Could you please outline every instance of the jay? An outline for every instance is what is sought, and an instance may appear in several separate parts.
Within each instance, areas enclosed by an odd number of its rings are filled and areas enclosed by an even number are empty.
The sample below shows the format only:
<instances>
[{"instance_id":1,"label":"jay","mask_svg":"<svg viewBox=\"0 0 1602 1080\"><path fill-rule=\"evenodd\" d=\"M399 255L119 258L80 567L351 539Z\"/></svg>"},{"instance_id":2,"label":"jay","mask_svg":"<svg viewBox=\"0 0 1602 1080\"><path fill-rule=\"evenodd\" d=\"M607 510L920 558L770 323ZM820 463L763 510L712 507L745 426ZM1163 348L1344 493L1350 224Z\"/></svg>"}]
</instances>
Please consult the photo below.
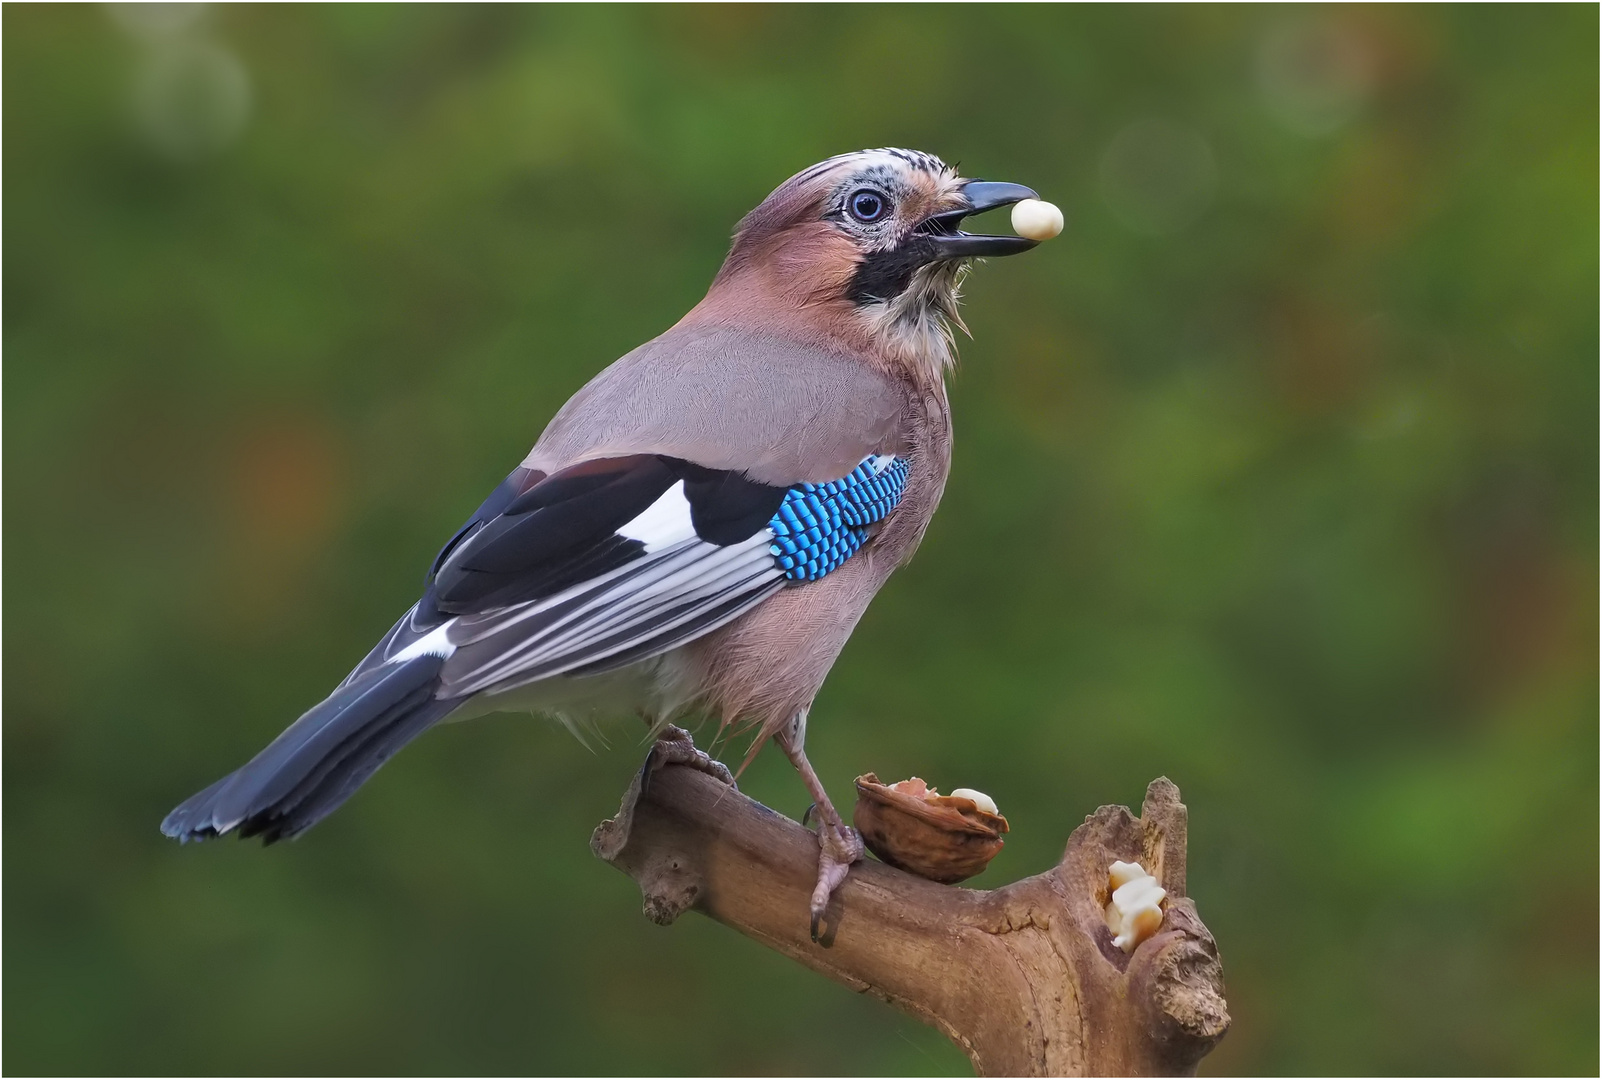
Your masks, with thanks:
<instances>
[{"instance_id":1,"label":"jay","mask_svg":"<svg viewBox=\"0 0 1602 1080\"><path fill-rule=\"evenodd\" d=\"M963 232L965 216L1037 197L1022 185L965 179L932 154L881 148L832 157L789 178L743 219L705 298L669 330L608 366L559 410L528 454L437 553L420 598L337 687L249 762L175 808L162 824L164 834L186 841L234 832L271 842L295 836L330 814L400 748L439 722L497 711L542 711L572 726L603 712L634 709L658 725L691 711L755 732L752 754L771 737L797 769L819 813L820 868L812 905L813 937L830 896L864 849L828 798L804 751L810 705L871 598L918 546L941 497L949 467L953 427L943 377L953 363L959 286L973 258L1025 252L1036 240ZM728 772L694 751L702 767Z\"/></svg>"}]
</instances>

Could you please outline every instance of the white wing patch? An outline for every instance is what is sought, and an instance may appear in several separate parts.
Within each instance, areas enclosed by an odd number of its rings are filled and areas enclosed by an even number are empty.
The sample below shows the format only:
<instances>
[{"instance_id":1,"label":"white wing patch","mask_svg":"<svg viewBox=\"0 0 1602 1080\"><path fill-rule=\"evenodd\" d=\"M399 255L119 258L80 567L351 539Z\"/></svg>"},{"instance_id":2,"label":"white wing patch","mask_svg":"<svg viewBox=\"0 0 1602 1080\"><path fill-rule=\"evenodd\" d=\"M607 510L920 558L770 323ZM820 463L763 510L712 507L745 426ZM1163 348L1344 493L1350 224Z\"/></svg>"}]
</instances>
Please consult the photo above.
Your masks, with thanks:
<instances>
[{"instance_id":1,"label":"white wing patch","mask_svg":"<svg viewBox=\"0 0 1602 1080\"><path fill-rule=\"evenodd\" d=\"M451 619L438 626L426 635L392 656L387 658L388 662L403 662L421 655L431 655L448 659L456 650L456 645L449 640L448 632L455 620Z\"/></svg>"},{"instance_id":2,"label":"white wing patch","mask_svg":"<svg viewBox=\"0 0 1602 1080\"><path fill-rule=\"evenodd\" d=\"M684 480L678 480L643 512L617 529L617 535L644 543L646 552L650 554L672 545L695 537L690 504L684 495Z\"/></svg>"}]
</instances>

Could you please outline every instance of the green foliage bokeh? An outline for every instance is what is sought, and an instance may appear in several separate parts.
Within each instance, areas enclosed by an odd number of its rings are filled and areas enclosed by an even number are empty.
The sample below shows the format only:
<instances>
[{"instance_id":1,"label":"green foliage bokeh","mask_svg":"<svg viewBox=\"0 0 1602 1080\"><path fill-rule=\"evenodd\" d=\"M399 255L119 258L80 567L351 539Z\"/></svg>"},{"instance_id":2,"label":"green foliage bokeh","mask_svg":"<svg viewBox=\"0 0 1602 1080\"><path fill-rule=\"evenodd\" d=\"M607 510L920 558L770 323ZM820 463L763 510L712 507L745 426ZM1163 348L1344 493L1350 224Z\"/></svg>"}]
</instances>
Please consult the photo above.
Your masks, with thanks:
<instances>
[{"instance_id":1,"label":"green foliage bokeh","mask_svg":"<svg viewBox=\"0 0 1602 1080\"><path fill-rule=\"evenodd\" d=\"M155 827L172 804L244 760L332 686L414 595L429 557L591 373L674 322L705 290L736 219L790 172L847 148L905 144L961 161L966 174L1028 183L1067 211L1063 238L970 278L952 483L922 551L872 606L817 704L808 748L837 799L866 770L992 792L1015 829L981 886L1041 870L1096 804L1137 802L1153 775L1174 777L1192 810L1190 887L1223 950L1235 1027L1204 1072L1594 1073L1598 1066L1597 8L227 7L201 12L8 6L4 19L4 944L7 1073L963 1073L966 1061L934 1032L696 917L663 931L640 918L634 885L589 856L589 829L613 809L643 748L625 721L593 755L545 721L506 717L440 730L401 755L339 814L295 844L174 846ZM806 798L779 754L765 752L744 787L794 817Z\"/></svg>"}]
</instances>

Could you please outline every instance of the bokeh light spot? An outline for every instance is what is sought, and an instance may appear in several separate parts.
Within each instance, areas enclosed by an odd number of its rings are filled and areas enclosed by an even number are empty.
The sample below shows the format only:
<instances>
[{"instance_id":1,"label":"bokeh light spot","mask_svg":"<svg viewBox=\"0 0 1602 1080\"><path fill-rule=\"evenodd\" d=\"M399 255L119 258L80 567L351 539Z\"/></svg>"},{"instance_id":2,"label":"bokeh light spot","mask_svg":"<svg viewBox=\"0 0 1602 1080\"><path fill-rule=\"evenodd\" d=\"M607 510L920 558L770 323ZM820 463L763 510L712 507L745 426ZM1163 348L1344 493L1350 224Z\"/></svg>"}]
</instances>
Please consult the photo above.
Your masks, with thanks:
<instances>
[{"instance_id":1,"label":"bokeh light spot","mask_svg":"<svg viewBox=\"0 0 1602 1080\"><path fill-rule=\"evenodd\" d=\"M1290 129L1308 136L1328 135L1348 123L1368 98L1373 84L1374 60L1368 47L1355 32L1329 21L1300 21L1275 27L1262 37L1257 56L1257 80L1263 99L1273 113Z\"/></svg>"},{"instance_id":2,"label":"bokeh light spot","mask_svg":"<svg viewBox=\"0 0 1602 1080\"><path fill-rule=\"evenodd\" d=\"M249 76L240 60L230 51L211 42L177 41L156 46L143 58L134 85L133 104L138 127L153 148L176 161L188 162L208 157L234 142L244 129L252 106Z\"/></svg>"}]
</instances>

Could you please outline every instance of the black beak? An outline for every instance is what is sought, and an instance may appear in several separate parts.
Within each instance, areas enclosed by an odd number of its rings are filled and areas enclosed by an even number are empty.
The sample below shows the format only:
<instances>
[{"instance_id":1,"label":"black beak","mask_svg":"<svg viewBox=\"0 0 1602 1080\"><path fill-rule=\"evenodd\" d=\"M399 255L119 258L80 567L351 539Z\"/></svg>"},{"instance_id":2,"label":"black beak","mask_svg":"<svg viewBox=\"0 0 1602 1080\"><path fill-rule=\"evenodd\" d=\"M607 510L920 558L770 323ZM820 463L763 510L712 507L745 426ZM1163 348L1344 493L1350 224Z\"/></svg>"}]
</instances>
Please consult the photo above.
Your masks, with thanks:
<instances>
[{"instance_id":1,"label":"black beak","mask_svg":"<svg viewBox=\"0 0 1602 1080\"><path fill-rule=\"evenodd\" d=\"M960 227L968 216L1039 197L1032 189L1018 184L973 180L963 185L961 192L969 205L928 218L916 228L915 232L928 238L938 259L948 259L1015 254L1037 246L1037 241L1018 236L975 235L962 231Z\"/></svg>"}]
</instances>

